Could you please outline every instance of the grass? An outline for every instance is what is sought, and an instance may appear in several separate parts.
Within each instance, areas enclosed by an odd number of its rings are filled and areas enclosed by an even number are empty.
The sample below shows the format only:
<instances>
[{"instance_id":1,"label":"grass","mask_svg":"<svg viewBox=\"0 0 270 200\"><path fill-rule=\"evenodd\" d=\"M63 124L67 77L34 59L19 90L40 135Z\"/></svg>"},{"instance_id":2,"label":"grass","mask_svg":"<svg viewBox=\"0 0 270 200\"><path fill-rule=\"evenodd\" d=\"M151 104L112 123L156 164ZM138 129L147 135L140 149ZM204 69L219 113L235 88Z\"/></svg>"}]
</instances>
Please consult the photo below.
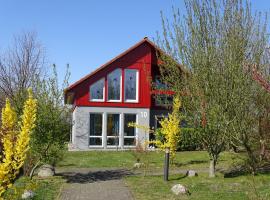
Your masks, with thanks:
<instances>
[{"instance_id":1,"label":"grass","mask_svg":"<svg viewBox=\"0 0 270 200\"><path fill-rule=\"evenodd\" d=\"M184 175L174 175L170 176L170 180L167 182L163 181L163 176L148 176L144 177L140 176L134 176L126 177L125 181L131 190L136 200L150 200L154 199L167 200L181 199L196 200L228 200L261 199L270 199L270 175L259 175L254 177L250 176L242 176L234 178L225 178L220 174L215 178L208 178L207 174L199 174L199 177L184 177ZM182 184L187 187L191 194L189 195L183 195L177 196L173 194L170 190L173 185L178 183Z\"/></svg>"},{"instance_id":2,"label":"grass","mask_svg":"<svg viewBox=\"0 0 270 200\"><path fill-rule=\"evenodd\" d=\"M119 168L132 166L133 163L134 165L134 160L130 152L122 151L117 152L113 151L81 151L77 152L66 152L62 161L58 163L58 167L69 167L90 168L104 168L119 167Z\"/></svg>"},{"instance_id":3,"label":"grass","mask_svg":"<svg viewBox=\"0 0 270 200\"><path fill-rule=\"evenodd\" d=\"M48 200L57 199L61 187L64 182L64 180L60 177L55 176L55 177L44 179L40 179L36 178L32 180L31 180L27 177L22 177L16 180L16 181L12 187L5 192L4 199L7 200L20 200L21 196L24 192L24 190L32 190L35 194L34 198L31 199L34 200Z\"/></svg>"},{"instance_id":4,"label":"grass","mask_svg":"<svg viewBox=\"0 0 270 200\"><path fill-rule=\"evenodd\" d=\"M209 158L207 152L203 151L177 152L175 160L175 165L170 165L171 173L169 182L164 182L162 176L157 176L162 174L164 158L164 152L152 152L136 154L132 151L87 151L83 152L66 152L62 161L56 165L60 168L90 168L94 169L111 168L124 168L131 169L139 156L142 162L149 163L148 171L153 173L146 173L147 176L140 175L125 177L125 181L133 193L137 200L160 199L203 199L247 199L248 196L256 199L254 195L256 190L266 199L270 199L270 175L259 175L254 178L254 184L251 176L242 176L234 178L223 178L223 174L219 174L217 178L212 179L208 178L207 174L209 163ZM56 177L46 179L40 179L36 178L32 181L25 177L20 178L15 182L14 186L5 193L5 199L10 199L15 200L20 198L25 189L30 189L34 191L36 195L34 199L37 200L57 199L61 186L65 181L63 177ZM233 164L240 162L241 155L229 152L225 152L221 154L217 168L220 170L228 169ZM170 190L173 185L178 183L184 184L191 192L190 196L175 197ZM179 172L190 169L193 169L199 172L199 177L189 178L185 177ZM175 173L178 175L171 175Z\"/></svg>"},{"instance_id":5,"label":"grass","mask_svg":"<svg viewBox=\"0 0 270 200\"><path fill-rule=\"evenodd\" d=\"M63 160L59 164L58 162L58 167L65 167L94 168L132 168L136 160L132 151L121 151L117 152L113 151L90 151L86 152L66 152ZM175 166L171 169L207 169L209 165L209 158L207 152L203 151L192 151L188 152L177 152L175 160ZM153 170L162 170L163 166L164 158L164 152L150 152L146 154L140 154L142 162L149 162L149 168ZM239 160L239 155L234 153L224 152L219 159L218 168L225 169L229 167L234 163Z\"/></svg>"},{"instance_id":6,"label":"grass","mask_svg":"<svg viewBox=\"0 0 270 200\"><path fill-rule=\"evenodd\" d=\"M125 181L128 186L137 200L159 199L162 200L185 199L197 200L228 199L240 200L247 199L258 199L262 200L270 199L270 175L259 175L254 177L250 176L241 176L233 178L224 178L220 172L216 178L209 178L207 173L209 165L209 158L207 152L203 151L192 151L188 152L177 152L175 160L175 165L169 167L172 171L177 169L179 170L196 169L200 175L197 177L190 178L178 173L178 174L170 175L170 179L167 183L163 181L163 177L154 173L146 173L147 176L138 175L125 177ZM58 164L59 167L70 168L68 167L95 168L126 168L131 169L136 161L136 156L134 156L134 152L128 151L113 152L111 151L90 151L88 152L67 152L63 161ZM149 171L154 172L162 172L157 174L162 174L164 158L164 153L160 152L151 152L139 155L143 163L144 162L149 161ZM221 154L217 168L221 171L229 168L234 164L238 164L241 160L242 155L229 152L225 152ZM174 195L170 190L173 185L179 183L185 185L192 194L188 196L186 195L178 196Z\"/></svg>"}]
</instances>

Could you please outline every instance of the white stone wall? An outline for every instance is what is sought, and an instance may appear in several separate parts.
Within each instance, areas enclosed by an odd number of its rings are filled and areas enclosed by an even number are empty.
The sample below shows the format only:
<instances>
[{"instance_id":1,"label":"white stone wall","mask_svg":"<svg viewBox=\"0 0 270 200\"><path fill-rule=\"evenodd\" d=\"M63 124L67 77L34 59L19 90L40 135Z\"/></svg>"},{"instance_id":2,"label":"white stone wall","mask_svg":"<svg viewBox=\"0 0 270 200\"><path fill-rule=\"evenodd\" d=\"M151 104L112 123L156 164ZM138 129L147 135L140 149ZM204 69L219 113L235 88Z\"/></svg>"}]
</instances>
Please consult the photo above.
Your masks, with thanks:
<instances>
[{"instance_id":1,"label":"white stone wall","mask_svg":"<svg viewBox=\"0 0 270 200\"><path fill-rule=\"evenodd\" d=\"M119 132L120 140L120 148L124 149L123 144L123 139L124 121L123 117L125 113L137 114L137 122L139 125L148 126L149 128L150 120L150 109L134 108L116 108L108 107L110 108L104 107L76 107L73 112L72 141L73 147L77 150L103 149L114 149L117 147L107 147L106 143L106 138L107 132L106 134L107 124L107 113L111 113L120 114L120 134ZM103 125L102 136L103 134L102 143L102 147L89 147L89 143L90 121L90 113L103 113ZM149 140L149 133L145 133L145 131L141 129L136 129L136 133L137 141L143 144L144 142Z\"/></svg>"}]
</instances>

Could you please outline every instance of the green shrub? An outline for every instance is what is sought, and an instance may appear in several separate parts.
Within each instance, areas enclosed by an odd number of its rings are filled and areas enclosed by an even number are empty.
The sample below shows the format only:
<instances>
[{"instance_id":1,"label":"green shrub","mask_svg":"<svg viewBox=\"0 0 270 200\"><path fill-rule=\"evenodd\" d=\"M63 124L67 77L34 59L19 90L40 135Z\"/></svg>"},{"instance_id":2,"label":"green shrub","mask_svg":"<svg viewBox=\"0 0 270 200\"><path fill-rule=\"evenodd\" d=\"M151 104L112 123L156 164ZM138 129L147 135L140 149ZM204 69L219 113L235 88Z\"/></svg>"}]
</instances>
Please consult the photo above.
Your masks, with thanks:
<instances>
[{"instance_id":1,"label":"green shrub","mask_svg":"<svg viewBox=\"0 0 270 200\"><path fill-rule=\"evenodd\" d=\"M180 142L178 144L178 151L188 151L201 150L203 149L201 141L200 136L195 130L190 128L186 128L182 130L182 136L181 134Z\"/></svg>"}]
</instances>

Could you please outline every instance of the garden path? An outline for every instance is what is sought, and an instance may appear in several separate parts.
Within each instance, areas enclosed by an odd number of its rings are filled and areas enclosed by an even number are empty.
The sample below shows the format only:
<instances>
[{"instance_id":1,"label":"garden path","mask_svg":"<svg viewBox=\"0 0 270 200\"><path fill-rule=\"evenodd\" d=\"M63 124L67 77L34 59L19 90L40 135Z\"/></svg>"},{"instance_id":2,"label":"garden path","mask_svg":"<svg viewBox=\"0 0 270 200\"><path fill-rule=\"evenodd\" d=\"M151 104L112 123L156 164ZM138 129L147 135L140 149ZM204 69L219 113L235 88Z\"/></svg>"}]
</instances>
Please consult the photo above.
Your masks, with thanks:
<instances>
[{"instance_id":1,"label":"garden path","mask_svg":"<svg viewBox=\"0 0 270 200\"><path fill-rule=\"evenodd\" d=\"M57 169L56 173L66 179L66 183L63 187L61 191L60 198L62 200L133 200L132 195L128 188L122 180L124 176L132 175L131 171L124 169L105 169L99 170L82 168L74 168L70 169Z\"/></svg>"}]
</instances>

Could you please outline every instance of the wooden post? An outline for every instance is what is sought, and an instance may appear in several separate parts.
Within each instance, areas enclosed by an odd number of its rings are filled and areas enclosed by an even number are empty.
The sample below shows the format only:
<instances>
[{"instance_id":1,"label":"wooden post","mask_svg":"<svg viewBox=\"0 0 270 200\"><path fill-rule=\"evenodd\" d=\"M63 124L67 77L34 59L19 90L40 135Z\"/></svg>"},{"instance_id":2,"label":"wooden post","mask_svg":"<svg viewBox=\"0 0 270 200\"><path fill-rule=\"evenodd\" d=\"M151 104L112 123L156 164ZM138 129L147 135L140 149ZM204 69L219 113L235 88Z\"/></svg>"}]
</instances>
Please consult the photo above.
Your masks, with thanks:
<instances>
[{"instance_id":1,"label":"wooden post","mask_svg":"<svg viewBox=\"0 0 270 200\"><path fill-rule=\"evenodd\" d=\"M171 149L167 148L165 150L165 154L164 169L164 181L168 181L169 171L169 160L170 150Z\"/></svg>"}]
</instances>

